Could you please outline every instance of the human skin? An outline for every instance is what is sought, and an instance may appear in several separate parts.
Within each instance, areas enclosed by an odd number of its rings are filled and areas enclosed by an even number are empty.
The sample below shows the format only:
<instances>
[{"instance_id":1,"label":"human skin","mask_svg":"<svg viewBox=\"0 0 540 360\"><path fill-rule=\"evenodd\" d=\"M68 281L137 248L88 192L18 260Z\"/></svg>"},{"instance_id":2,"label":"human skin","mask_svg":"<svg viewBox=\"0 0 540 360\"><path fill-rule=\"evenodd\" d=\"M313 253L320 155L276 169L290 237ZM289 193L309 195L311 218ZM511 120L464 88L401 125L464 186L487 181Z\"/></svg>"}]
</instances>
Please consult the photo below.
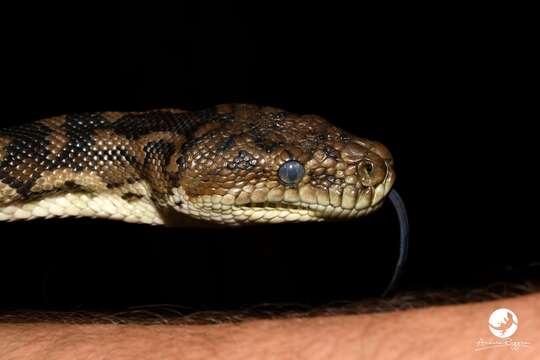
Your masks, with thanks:
<instances>
[{"instance_id":1,"label":"human skin","mask_svg":"<svg viewBox=\"0 0 540 360\"><path fill-rule=\"evenodd\" d=\"M512 358L523 359L538 358L540 343L540 292L517 297L492 301L380 313L246 321L236 324L227 323L210 325L78 325L34 323L0 325L0 359L194 359L314 359L457 359L475 359L479 358L500 359ZM475 351L478 339L493 340L497 339L489 332L487 320L492 311L500 307L511 308L519 318L519 330L511 337L515 340L526 341L531 344L516 351L506 347Z\"/></svg>"}]
</instances>

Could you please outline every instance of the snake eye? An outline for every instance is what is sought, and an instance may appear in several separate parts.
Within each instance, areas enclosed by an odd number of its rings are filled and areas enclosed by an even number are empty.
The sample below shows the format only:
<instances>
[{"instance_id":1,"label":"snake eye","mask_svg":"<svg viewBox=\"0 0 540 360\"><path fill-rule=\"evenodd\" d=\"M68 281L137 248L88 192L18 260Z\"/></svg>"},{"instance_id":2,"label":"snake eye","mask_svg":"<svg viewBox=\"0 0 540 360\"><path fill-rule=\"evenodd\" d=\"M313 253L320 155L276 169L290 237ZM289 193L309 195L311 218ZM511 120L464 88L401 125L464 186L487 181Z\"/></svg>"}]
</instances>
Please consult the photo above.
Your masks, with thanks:
<instances>
[{"instance_id":1,"label":"snake eye","mask_svg":"<svg viewBox=\"0 0 540 360\"><path fill-rule=\"evenodd\" d=\"M278 175L280 179L284 184L289 185L294 185L298 183L302 179L304 175L304 169L303 165L298 162L294 160L291 160L286 162L279 168Z\"/></svg>"}]
</instances>

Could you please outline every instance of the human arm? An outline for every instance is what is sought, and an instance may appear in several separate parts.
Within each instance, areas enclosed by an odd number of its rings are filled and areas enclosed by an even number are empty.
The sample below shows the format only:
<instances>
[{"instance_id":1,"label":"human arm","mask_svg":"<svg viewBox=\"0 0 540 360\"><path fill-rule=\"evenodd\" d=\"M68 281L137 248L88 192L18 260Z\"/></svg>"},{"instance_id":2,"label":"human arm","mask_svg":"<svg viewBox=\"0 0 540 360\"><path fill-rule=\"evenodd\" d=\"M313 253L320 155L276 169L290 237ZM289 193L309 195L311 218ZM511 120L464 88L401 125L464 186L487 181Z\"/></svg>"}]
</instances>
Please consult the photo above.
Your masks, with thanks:
<instances>
[{"instance_id":1,"label":"human arm","mask_svg":"<svg viewBox=\"0 0 540 360\"><path fill-rule=\"evenodd\" d=\"M0 357L4 359L80 359L206 359L210 358L229 359L352 359L457 358L466 359L476 357L475 346L478 339L491 337L487 324L488 317L494 309L504 307L512 309L520 319L520 327L515 337L530 342L531 347L519 349L519 359L533 358L540 342L540 292L510 299L382 313L245 321L237 324L227 323L211 325L99 325L30 324L0 324ZM488 349L495 358L509 356L511 349Z\"/></svg>"}]
</instances>

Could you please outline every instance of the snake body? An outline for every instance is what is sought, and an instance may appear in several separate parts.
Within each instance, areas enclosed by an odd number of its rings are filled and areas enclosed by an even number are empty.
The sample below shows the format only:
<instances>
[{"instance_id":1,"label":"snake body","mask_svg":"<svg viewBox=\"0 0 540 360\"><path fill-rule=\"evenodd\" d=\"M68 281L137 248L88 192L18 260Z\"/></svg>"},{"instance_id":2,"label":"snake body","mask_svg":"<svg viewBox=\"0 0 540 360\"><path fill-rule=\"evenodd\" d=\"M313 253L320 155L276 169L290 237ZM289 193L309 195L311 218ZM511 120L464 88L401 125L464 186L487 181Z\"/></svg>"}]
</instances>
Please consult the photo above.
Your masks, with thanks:
<instances>
[{"instance_id":1,"label":"snake body","mask_svg":"<svg viewBox=\"0 0 540 360\"><path fill-rule=\"evenodd\" d=\"M338 128L319 116L295 114L276 108L242 104L226 104L199 111L164 109L140 112L96 112L60 116L0 130L0 220L10 221L46 217L86 216L106 218L138 223L161 224L185 223L189 220L227 225L311 221L362 216L379 207L394 183L393 160L388 150L380 143L357 137Z\"/></svg>"}]
</instances>

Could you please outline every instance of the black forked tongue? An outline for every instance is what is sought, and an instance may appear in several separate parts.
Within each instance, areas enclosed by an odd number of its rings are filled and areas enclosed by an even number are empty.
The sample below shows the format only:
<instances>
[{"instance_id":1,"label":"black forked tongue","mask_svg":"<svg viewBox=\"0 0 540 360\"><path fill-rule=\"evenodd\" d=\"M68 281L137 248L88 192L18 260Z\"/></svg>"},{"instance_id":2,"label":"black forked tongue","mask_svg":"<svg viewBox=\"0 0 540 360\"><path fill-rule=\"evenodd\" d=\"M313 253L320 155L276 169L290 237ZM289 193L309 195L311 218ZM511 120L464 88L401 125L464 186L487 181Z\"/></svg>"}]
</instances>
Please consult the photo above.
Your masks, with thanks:
<instances>
[{"instance_id":1,"label":"black forked tongue","mask_svg":"<svg viewBox=\"0 0 540 360\"><path fill-rule=\"evenodd\" d=\"M409 240L409 225L407 212L403 201L396 190L392 190L388 196L393 205L398 217L400 228L400 239L399 256L395 267L394 272L389 284L382 294L383 297L387 296L393 292L403 273L408 254Z\"/></svg>"}]
</instances>

